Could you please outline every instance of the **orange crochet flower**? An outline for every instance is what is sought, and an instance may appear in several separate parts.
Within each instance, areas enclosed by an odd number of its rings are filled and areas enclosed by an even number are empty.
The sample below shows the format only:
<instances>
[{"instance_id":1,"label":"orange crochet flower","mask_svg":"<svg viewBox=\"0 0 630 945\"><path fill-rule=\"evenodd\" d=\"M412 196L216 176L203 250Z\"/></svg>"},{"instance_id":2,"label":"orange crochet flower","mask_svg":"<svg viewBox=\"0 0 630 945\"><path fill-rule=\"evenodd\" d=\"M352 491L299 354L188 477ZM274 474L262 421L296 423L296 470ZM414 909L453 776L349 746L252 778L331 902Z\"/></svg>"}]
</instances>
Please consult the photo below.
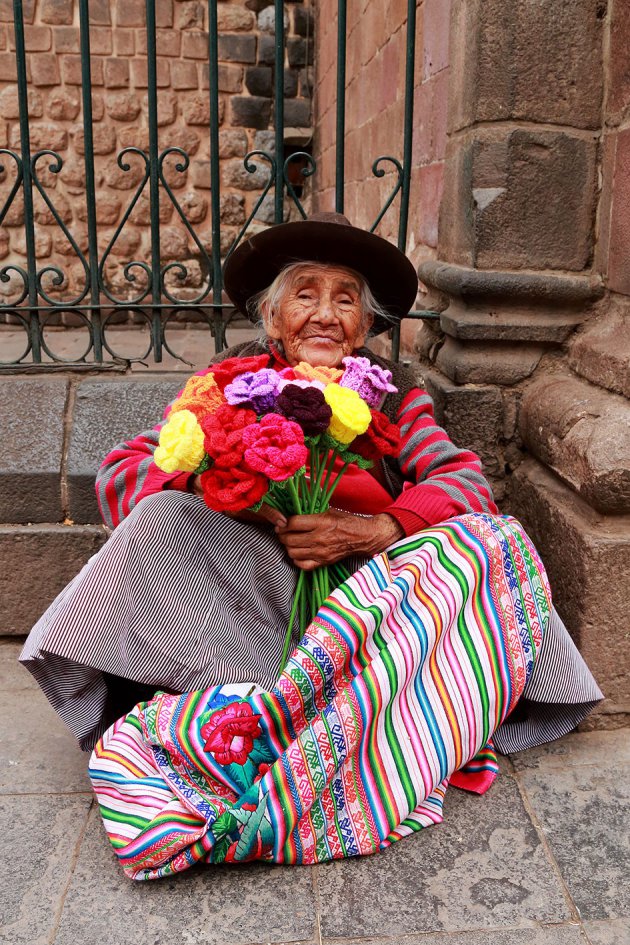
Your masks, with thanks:
<instances>
[{"instance_id":1,"label":"orange crochet flower","mask_svg":"<svg viewBox=\"0 0 630 945\"><path fill-rule=\"evenodd\" d=\"M301 362L293 368L295 376L302 379L309 380L317 380L325 384L329 384L337 381L342 376L343 371L338 369L324 366L319 366L315 367L305 362Z\"/></svg>"},{"instance_id":2,"label":"orange crochet flower","mask_svg":"<svg viewBox=\"0 0 630 945\"><path fill-rule=\"evenodd\" d=\"M185 409L192 411L199 419L226 403L225 399L212 374L207 372L205 375L193 375L188 381L179 397L172 405L171 414Z\"/></svg>"}]
</instances>

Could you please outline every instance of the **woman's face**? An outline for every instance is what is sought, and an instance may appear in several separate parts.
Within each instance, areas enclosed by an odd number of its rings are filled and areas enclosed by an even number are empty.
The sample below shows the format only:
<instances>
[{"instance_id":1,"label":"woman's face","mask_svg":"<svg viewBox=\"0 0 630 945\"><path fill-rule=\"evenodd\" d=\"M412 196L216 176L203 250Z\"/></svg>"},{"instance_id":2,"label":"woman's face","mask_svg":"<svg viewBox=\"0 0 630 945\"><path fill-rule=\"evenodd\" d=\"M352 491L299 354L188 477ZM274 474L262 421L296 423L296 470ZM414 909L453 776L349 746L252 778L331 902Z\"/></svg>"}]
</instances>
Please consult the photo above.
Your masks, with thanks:
<instances>
[{"instance_id":1,"label":"woman's face","mask_svg":"<svg viewBox=\"0 0 630 945\"><path fill-rule=\"evenodd\" d=\"M265 326L269 337L282 343L287 361L292 366L303 360L314 366L338 367L345 357L364 344L371 320L364 317L360 298L361 288L358 278L347 269L306 265L295 272L276 312L265 317Z\"/></svg>"}]
</instances>

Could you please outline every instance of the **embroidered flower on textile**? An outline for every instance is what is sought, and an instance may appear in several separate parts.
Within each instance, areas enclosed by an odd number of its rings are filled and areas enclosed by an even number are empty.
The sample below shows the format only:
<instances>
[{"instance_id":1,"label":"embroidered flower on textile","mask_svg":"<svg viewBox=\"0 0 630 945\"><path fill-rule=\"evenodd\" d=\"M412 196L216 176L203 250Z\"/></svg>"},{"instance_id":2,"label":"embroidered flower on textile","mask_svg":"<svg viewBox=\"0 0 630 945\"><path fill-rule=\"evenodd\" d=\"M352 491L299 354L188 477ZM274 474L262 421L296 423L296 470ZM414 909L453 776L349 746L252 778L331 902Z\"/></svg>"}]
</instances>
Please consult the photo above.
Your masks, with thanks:
<instances>
[{"instance_id":1,"label":"embroidered flower on textile","mask_svg":"<svg viewBox=\"0 0 630 945\"><path fill-rule=\"evenodd\" d=\"M299 362L293 369L296 377L308 380L317 380L327 385L335 382L342 376L343 372L339 369L323 366L313 366L305 362Z\"/></svg>"},{"instance_id":2,"label":"embroidered flower on textile","mask_svg":"<svg viewBox=\"0 0 630 945\"><path fill-rule=\"evenodd\" d=\"M257 418L254 411L223 404L219 409L203 418L200 424L205 435L204 446L209 456L215 460L215 465L224 468L228 468L238 465L243 458L244 448L242 437L242 432L244 428L257 422Z\"/></svg>"},{"instance_id":3,"label":"embroidered flower on textile","mask_svg":"<svg viewBox=\"0 0 630 945\"><path fill-rule=\"evenodd\" d=\"M363 400L367 402L369 406L374 408L379 406L387 393L397 392L397 388L391 383L392 375L390 371L370 362L368 358L362 357L345 357L342 363L346 366L338 385L355 390Z\"/></svg>"},{"instance_id":4,"label":"embroidered flower on textile","mask_svg":"<svg viewBox=\"0 0 630 945\"><path fill-rule=\"evenodd\" d=\"M210 470L202 474L200 480L203 491L204 500L210 509L219 512L236 513L255 506L260 502L268 490L268 482L265 476L250 469L237 466L227 469L215 464Z\"/></svg>"},{"instance_id":5,"label":"embroidered flower on textile","mask_svg":"<svg viewBox=\"0 0 630 945\"><path fill-rule=\"evenodd\" d=\"M384 455L398 455L401 437L399 428L388 420L385 414L379 411L372 411L372 421L366 432L354 440L352 446L353 451L366 459L376 463Z\"/></svg>"},{"instance_id":6,"label":"embroidered flower on textile","mask_svg":"<svg viewBox=\"0 0 630 945\"><path fill-rule=\"evenodd\" d=\"M214 376L210 373L202 375L194 375L189 379L180 395L171 406L170 414L186 409L191 411L200 420L207 412L215 409L225 403L225 399L215 380Z\"/></svg>"},{"instance_id":7,"label":"embroidered flower on textile","mask_svg":"<svg viewBox=\"0 0 630 945\"><path fill-rule=\"evenodd\" d=\"M248 372L240 375L225 387L224 393L227 403L238 406L250 407L258 413L263 413L273 409L277 398L280 381L278 373L271 369L264 368L254 373Z\"/></svg>"},{"instance_id":8,"label":"embroidered flower on textile","mask_svg":"<svg viewBox=\"0 0 630 945\"><path fill-rule=\"evenodd\" d=\"M164 472L171 473L178 471L193 472L198 468L205 456L204 441L204 435L195 415L190 410L182 410L170 414L167 421L160 431L159 444L155 451L153 458L156 465Z\"/></svg>"},{"instance_id":9,"label":"embroidered flower on textile","mask_svg":"<svg viewBox=\"0 0 630 945\"><path fill-rule=\"evenodd\" d=\"M211 366L211 371L216 382L221 391L224 391L225 387L232 382L237 375L247 372L254 373L268 366L270 359L269 355L263 354L263 355L241 358L230 358Z\"/></svg>"},{"instance_id":10,"label":"embroidered flower on textile","mask_svg":"<svg viewBox=\"0 0 630 945\"><path fill-rule=\"evenodd\" d=\"M201 728L201 737L205 740L204 749L212 755L219 764L226 765L233 764L244 765L253 749L254 740L262 734L258 723L261 716L254 713L248 702L231 702L215 711Z\"/></svg>"},{"instance_id":11,"label":"embroidered flower on textile","mask_svg":"<svg viewBox=\"0 0 630 945\"><path fill-rule=\"evenodd\" d=\"M284 481L293 475L305 465L308 455L308 451L304 443L304 435L300 425L278 414L270 413L263 416L258 424L246 427L243 431L243 440L245 444L245 459L250 468L263 474L273 481Z\"/></svg>"},{"instance_id":12,"label":"embroidered flower on textile","mask_svg":"<svg viewBox=\"0 0 630 945\"><path fill-rule=\"evenodd\" d=\"M289 419L298 423L306 436L315 436L323 432L328 428L332 415L332 410L326 402L323 390L309 386L311 382L301 382L307 385L304 389L299 382L293 382L286 385L279 395L276 407L277 411Z\"/></svg>"},{"instance_id":13,"label":"embroidered flower on textile","mask_svg":"<svg viewBox=\"0 0 630 945\"><path fill-rule=\"evenodd\" d=\"M355 390L332 383L325 388L324 395L326 401L332 410L332 418L328 430L331 437L344 445L348 445L359 435L365 432L371 423L371 414L370 409Z\"/></svg>"}]
</instances>

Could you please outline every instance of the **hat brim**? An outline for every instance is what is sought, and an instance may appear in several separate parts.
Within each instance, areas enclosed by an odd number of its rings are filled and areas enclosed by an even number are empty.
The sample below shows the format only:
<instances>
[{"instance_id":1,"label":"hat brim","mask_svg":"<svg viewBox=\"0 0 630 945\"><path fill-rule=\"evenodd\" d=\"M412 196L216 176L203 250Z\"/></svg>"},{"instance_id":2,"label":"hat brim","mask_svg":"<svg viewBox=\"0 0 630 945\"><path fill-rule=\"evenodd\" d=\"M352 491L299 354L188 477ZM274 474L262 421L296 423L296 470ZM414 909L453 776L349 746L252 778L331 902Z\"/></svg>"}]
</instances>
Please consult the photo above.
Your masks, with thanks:
<instances>
[{"instance_id":1,"label":"hat brim","mask_svg":"<svg viewBox=\"0 0 630 945\"><path fill-rule=\"evenodd\" d=\"M376 318L372 329L375 334L382 332L407 315L414 303L418 288L418 277L412 264L396 246L381 237L350 225L328 222L307 220L276 225L249 238L238 247L227 260L224 275L224 285L229 298L241 312L251 319L247 306L248 300L268 287L285 266L301 261L310 261L334 264L352 269L364 277L376 299L391 316L392 321Z\"/></svg>"}]
</instances>

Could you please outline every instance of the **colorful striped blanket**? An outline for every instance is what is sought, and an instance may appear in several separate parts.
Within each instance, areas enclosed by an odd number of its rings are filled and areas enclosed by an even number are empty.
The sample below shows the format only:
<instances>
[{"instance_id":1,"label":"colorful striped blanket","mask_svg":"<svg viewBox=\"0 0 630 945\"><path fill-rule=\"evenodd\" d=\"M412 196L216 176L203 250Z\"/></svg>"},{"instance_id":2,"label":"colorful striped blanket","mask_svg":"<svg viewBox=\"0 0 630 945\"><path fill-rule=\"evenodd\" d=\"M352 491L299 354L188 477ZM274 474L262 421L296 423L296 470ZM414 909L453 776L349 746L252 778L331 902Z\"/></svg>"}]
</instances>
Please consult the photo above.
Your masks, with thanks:
<instances>
[{"instance_id":1,"label":"colorful striped blanket","mask_svg":"<svg viewBox=\"0 0 630 945\"><path fill-rule=\"evenodd\" d=\"M90 773L108 835L127 875L138 880L167 876L198 863L239 862L256 859L297 865L372 853L442 818L442 803L448 781L483 793L498 770L490 742L494 731L513 708L529 676L548 620L551 602L546 576L535 549L515 519L476 514L454 519L403 540L369 562L329 596L291 656L274 689L247 696L227 686L177 696L162 694L140 705L106 732L91 756Z\"/></svg>"}]
</instances>

